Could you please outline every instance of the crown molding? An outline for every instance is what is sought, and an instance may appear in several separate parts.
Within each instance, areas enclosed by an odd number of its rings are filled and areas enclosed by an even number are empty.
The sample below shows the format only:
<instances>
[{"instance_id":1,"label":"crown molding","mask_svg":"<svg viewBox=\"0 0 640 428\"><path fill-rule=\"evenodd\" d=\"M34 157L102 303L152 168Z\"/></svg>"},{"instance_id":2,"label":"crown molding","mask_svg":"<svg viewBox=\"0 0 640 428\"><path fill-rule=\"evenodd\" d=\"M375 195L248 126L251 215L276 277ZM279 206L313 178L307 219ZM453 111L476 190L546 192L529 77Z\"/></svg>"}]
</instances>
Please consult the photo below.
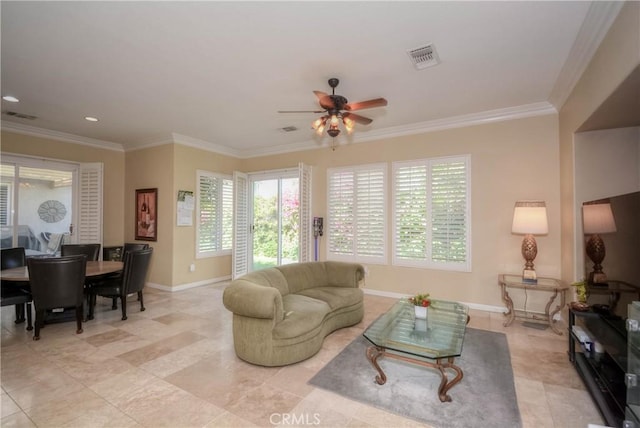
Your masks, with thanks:
<instances>
[{"instance_id":1,"label":"crown molding","mask_svg":"<svg viewBox=\"0 0 640 428\"><path fill-rule=\"evenodd\" d=\"M204 150L214 152L220 154L238 158L242 157L241 155L241 151L227 146L209 142L177 133L172 133L171 138L172 142L179 144Z\"/></svg>"},{"instance_id":2,"label":"crown molding","mask_svg":"<svg viewBox=\"0 0 640 428\"><path fill-rule=\"evenodd\" d=\"M557 114L557 110L549 102L540 102L525 105L487 111L380 129L344 137L338 142L338 146L346 142L350 144L368 142L383 139L438 131L447 129L458 128L529 117L553 114ZM291 144L285 144L263 148L240 150L172 132L169 136L147 144L126 150L127 152L169 144L179 144L228 156L244 159L289 153L299 151L318 149L323 149L329 147L328 138L324 137ZM33 127L2 121L2 129L24 134L48 138L105 149L124 151L123 146L119 144Z\"/></svg>"},{"instance_id":3,"label":"crown molding","mask_svg":"<svg viewBox=\"0 0 640 428\"><path fill-rule=\"evenodd\" d=\"M559 111L566 101L589 64L602 41L625 3L624 1L592 1L586 16L553 88L549 97L549 101Z\"/></svg>"},{"instance_id":4,"label":"crown molding","mask_svg":"<svg viewBox=\"0 0 640 428\"><path fill-rule=\"evenodd\" d=\"M20 134L51 139L64 142L83 145L101 149L123 152L124 150L123 146L120 144L102 140L89 138L57 131L45 129L2 120L1 125L2 131L8 131Z\"/></svg>"},{"instance_id":5,"label":"crown molding","mask_svg":"<svg viewBox=\"0 0 640 428\"><path fill-rule=\"evenodd\" d=\"M549 103L545 101L520 106L498 109L434 120L374 130L365 134L361 133L345 137L348 144L368 142L383 139L438 131L448 129L465 127L515 119L553 114L557 114L557 110ZM298 151L326 148L330 145L319 139L292 144L275 146L266 148L242 150L239 157L244 158L249 158L281 154ZM337 147L346 142L344 137L338 142Z\"/></svg>"}]
</instances>

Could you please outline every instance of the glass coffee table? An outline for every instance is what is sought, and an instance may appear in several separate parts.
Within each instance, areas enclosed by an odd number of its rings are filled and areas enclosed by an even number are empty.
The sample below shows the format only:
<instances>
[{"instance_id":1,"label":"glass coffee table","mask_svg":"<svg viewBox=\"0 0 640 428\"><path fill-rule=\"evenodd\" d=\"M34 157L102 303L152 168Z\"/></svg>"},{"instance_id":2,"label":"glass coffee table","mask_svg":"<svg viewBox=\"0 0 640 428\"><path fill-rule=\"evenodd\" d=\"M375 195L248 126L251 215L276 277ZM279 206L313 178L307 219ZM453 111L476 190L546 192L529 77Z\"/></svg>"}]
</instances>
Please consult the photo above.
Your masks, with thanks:
<instances>
[{"instance_id":1,"label":"glass coffee table","mask_svg":"<svg viewBox=\"0 0 640 428\"><path fill-rule=\"evenodd\" d=\"M433 300L428 310L427 319L416 319L413 305L404 299L399 301L388 311L373 322L362 335L373 344L367 348L366 356L378 373L375 379L380 386L386 383L386 376L378 363L379 357L388 357L421 365L439 370L442 378L438 391L439 399L443 402L452 400L446 392L463 379L463 371L453 363L455 358L461 355L465 331L469 319L467 306L456 302ZM448 380L446 370L455 371L454 379Z\"/></svg>"}]
</instances>

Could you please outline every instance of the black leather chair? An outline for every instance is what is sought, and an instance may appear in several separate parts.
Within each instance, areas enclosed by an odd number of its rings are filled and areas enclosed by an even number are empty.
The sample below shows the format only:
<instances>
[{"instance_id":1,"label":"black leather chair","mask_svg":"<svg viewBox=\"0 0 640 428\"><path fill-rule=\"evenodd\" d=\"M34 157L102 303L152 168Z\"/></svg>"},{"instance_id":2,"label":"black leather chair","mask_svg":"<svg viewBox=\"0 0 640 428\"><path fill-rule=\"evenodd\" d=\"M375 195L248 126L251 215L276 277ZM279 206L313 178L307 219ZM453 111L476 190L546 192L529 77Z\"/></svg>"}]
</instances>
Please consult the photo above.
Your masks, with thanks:
<instances>
[{"instance_id":1,"label":"black leather chair","mask_svg":"<svg viewBox=\"0 0 640 428\"><path fill-rule=\"evenodd\" d=\"M15 323L19 324L25 321L25 311L27 320L27 330L33 330L31 306L32 297L28 286L24 286L19 283L7 281L2 281L0 295L0 306L6 306L15 305L16 318ZM2 270L25 266L26 264L26 257L24 247L9 248L2 249L0 253L0 267Z\"/></svg>"},{"instance_id":2,"label":"black leather chair","mask_svg":"<svg viewBox=\"0 0 640 428\"><path fill-rule=\"evenodd\" d=\"M53 258L31 258L27 260L31 288L36 314L34 340L40 340L40 330L44 323L45 311L60 308L75 308L77 328L76 333L79 334L83 332L82 326L83 314L83 302L87 255L76 255L67 257Z\"/></svg>"},{"instance_id":3,"label":"black leather chair","mask_svg":"<svg viewBox=\"0 0 640 428\"><path fill-rule=\"evenodd\" d=\"M137 293L141 311L145 310L143 299L143 289L145 285L152 254L153 248L148 249L131 251L125 253L123 272L121 276L108 278L99 283L94 284L89 290L90 296L90 302L89 313L87 319L93 319L96 302L96 296L108 297L121 299L122 311L122 320L127 320L126 304L127 296L133 293Z\"/></svg>"},{"instance_id":4,"label":"black leather chair","mask_svg":"<svg viewBox=\"0 0 640 428\"><path fill-rule=\"evenodd\" d=\"M124 261L126 253L132 251L145 249L149 249L149 245L145 243L125 243L122 248L121 257L119 260ZM112 310L117 310L117 298L114 297L112 300ZM121 276L123 273L118 273L113 277Z\"/></svg>"},{"instance_id":5,"label":"black leather chair","mask_svg":"<svg viewBox=\"0 0 640 428\"><path fill-rule=\"evenodd\" d=\"M101 244L97 243L98 244L65 244L61 246L61 257L76 255L83 255L83 254L87 256L87 261L97 261L100 253Z\"/></svg>"}]
</instances>

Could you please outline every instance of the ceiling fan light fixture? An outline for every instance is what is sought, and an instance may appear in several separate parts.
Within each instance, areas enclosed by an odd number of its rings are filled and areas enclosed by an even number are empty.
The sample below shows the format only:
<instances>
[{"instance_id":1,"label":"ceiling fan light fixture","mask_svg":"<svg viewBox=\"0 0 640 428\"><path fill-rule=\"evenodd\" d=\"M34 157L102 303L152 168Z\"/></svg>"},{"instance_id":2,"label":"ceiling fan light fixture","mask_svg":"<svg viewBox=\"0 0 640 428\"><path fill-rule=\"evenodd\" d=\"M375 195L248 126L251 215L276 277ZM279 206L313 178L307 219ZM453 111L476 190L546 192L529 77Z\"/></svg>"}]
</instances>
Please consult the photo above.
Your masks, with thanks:
<instances>
[{"instance_id":1,"label":"ceiling fan light fixture","mask_svg":"<svg viewBox=\"0 0 640 428\"><path fill-rule=\"evenodd\" d=\"M355 125L355 123L352 119L343 117L343 123L349 135L350 134L354 131L353 130Z\"/></svg>"},{"instance_id":2,"label":"ceiling fan light fixture","mask_svg":"<svg viewBox=\"0 0 640 428\"><path fill-rule=\"evenodd\" d=\"M331 136L333 138L337 137L340 133L340 131L338 128L330 127L331 128L327 130L327 134Z\"/></svg>"}]
</instances>

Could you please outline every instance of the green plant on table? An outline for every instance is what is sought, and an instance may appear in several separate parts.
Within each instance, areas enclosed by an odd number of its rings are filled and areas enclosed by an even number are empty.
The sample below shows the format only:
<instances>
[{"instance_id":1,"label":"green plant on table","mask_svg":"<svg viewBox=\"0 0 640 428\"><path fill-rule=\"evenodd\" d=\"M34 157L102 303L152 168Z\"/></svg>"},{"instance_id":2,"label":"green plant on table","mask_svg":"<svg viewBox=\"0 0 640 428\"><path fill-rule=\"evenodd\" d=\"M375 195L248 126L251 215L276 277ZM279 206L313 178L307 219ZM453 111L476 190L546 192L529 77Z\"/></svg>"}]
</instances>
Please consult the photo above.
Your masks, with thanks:
<instances>
[{"instance_id":1,"label":"green plant on table","mask_svg":"<svg viewBox=\"0 0 640 428\"><path fill-rule=\"evenodd\" d=\"M587 293L586 282L583 278L583 280L576 282L572 283L571 286L575 287L576 291L576 294L579 302L586 303L587 299Z\"/></svg>"},{"instance_id":2,"label":"green plant on table","mask_svg":"<svg viewBox=\"0 0 640 428\"><path fill-rule=\"evenodd\" d=\"M423 293L425 294L418 294L409 298L409 302L416 306L429 307L431 304L431 300L428 293Z\"/></svg>"}]
</instances>

